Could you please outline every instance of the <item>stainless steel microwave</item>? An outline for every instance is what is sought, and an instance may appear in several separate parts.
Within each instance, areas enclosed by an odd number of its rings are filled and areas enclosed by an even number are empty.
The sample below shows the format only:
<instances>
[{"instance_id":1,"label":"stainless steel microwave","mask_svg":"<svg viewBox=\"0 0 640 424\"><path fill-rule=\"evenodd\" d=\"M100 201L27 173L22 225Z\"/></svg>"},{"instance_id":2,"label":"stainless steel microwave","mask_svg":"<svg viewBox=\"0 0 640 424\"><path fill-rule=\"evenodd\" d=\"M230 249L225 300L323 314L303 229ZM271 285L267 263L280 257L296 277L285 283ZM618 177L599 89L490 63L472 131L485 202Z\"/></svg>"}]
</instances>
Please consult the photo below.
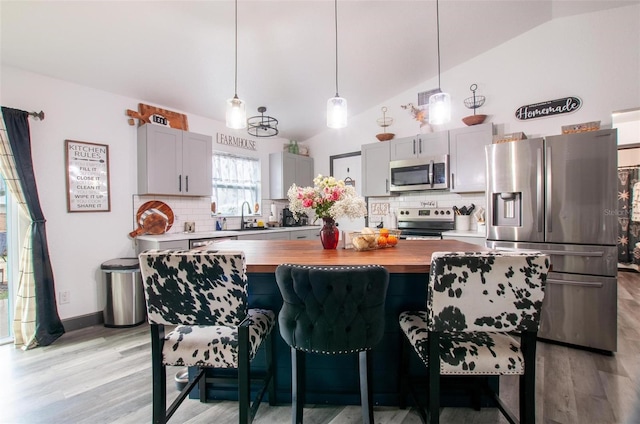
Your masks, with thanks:
<instances>
[{"instance_id":1,"label":"stainless steel microwave","mask_svg":"<svg viewBox=\"0 0 640 424\"><path fill-rule=\"evenodd\" d=\"M449 155L440 155L438 156L427 156L418 158L403 160L390 161L390 192L397 192L431 190L440 190L449 188Z\"/></svg>"}]
</instances>

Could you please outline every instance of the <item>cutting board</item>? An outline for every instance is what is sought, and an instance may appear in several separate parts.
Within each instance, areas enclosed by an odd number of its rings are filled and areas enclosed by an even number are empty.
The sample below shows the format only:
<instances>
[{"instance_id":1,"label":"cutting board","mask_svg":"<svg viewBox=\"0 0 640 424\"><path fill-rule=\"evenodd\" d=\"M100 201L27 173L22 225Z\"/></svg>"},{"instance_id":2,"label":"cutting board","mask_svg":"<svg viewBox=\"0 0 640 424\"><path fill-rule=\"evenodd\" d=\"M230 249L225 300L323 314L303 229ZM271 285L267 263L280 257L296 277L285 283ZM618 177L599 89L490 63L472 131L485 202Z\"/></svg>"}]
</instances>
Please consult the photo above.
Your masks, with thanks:
<instances>
[{"instance_id":1,"label":"cutting board","mask_svg":"<svg viewBox=\"0 0 640 424\"><path fill-rule=\"evenodd\" d=\"M165 203L161 201L148 201L140 206L137 212L136 217L137 229L129 233L130 237L135 237L139 235L146 234L156 235L163 234L171 228L174 222L174 214L171 208Z\"/></svg>"}]
</instances>

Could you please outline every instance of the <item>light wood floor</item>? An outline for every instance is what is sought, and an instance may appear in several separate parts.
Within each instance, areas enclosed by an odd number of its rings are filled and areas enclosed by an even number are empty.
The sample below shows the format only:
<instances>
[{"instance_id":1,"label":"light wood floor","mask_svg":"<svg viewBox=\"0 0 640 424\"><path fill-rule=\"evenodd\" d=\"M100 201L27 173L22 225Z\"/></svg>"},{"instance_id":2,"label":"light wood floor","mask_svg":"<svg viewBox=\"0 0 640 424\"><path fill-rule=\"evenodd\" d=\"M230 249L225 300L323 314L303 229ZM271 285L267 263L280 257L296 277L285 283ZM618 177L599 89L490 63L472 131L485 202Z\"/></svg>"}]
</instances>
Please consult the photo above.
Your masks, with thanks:
<instances>
[{"instance_id":1,"label":"light wood floor","mask_svg":"<svg viewBox=\"0 0 640 424\"><path fill-rule=\"evenodd\" d=\"M0 423L91 423L148 423L151 416L150 348L147 326L141 326L131 329L112 329L96 326L68 333L51 346L23 352L10 345L0 346ZM537 365L537 418L539 423L552 424L574 423L579 424L640 423L640 415L631 415L639 404L640 382L640 273L620 272L618 352L611 356L539 342ZM237 423L236 402L222 402L202 404L195 400L187 400L172 419L172 423ZM337 407L318 405L306 405L304 422L312 424L341 424L361 422L359 406ZM479 412L465 408L443 408L441 416L442 423L489 424L506 422L495 409L486 408ZM376 406L375 423L419 423L419 418L414 410ZM263 403L254 422L266 424L290 422L290 406L271 407ZM501 378L501 392L513 408L517 405L516 379L512 377ZM168 371L169 399L177 394L172 383L176 368Z\"/></svg>"}]
</instances>

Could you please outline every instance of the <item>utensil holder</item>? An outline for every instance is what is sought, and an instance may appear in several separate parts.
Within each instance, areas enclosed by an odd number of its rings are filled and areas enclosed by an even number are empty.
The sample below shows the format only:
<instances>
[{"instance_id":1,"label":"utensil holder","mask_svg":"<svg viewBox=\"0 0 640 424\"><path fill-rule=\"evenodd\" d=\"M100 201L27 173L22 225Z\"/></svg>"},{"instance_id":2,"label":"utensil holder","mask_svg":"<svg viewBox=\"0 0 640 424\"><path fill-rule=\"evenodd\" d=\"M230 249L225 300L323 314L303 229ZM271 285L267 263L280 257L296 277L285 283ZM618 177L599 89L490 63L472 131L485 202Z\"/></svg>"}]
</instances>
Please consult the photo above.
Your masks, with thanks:
<instances>
[{"instance_id":1,"label":"utensil holder","mask_svg":"<svg viewBox=\"0 0 640 424\"><path fill-rule=\"evenodd\" d=\"M456 215L455 218L455 229L459 231L469 231L470 229L470 220L471 216L469 215Z\"/></svg>"}]
</instances>

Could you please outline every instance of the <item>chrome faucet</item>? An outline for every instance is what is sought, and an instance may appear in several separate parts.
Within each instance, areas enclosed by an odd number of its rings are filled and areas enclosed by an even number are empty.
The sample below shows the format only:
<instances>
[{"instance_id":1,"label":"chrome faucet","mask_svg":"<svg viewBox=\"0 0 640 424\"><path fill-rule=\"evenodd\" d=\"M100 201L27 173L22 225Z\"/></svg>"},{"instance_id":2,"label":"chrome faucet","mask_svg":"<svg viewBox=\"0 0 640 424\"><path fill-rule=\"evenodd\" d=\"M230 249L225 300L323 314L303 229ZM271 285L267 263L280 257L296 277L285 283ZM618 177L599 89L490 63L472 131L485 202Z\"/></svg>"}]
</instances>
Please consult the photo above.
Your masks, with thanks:
<instances>
[{"instance_id":1,"label":"chrome faucet","mask_svg":"<svg viewBox=\"0 0 640 424\"><path fill-rule=\"evenodd\" d=\"M248 213L251 214L251 208L250 204L246 201L244 201L241 206L241 225L240 229L243 230L244 230L245 226L244 211L244 206L246 203Z\"/></svg>"}]
</instances>

